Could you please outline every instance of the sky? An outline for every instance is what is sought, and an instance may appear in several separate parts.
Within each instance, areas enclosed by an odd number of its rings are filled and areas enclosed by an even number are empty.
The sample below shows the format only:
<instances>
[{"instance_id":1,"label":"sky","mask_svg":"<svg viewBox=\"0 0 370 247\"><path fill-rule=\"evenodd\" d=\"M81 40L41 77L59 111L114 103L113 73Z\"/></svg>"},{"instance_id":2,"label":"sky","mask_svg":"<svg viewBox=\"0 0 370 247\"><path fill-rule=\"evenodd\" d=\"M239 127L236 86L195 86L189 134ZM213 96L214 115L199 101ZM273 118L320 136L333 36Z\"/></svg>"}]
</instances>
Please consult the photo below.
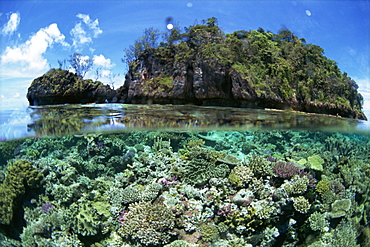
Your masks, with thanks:
<instances>
[{"instance_id":1,"label":"sky","mask_svg":"<svg viewBox=\"0 0 370 247\"><path fill-rule=\"evenodd\" d=\"M309 43L321 46L324 50L327 57L337 62L339 68L357 82L360 92L365 98L364 110L370 118L370 1L330 0L303 1L299 0L292 1L242 0L238 1L224 0L201 1L197 0L135 1L131 0L93 1L56 0L42 1L13 0L9 1L0 0L0 109L14 109L27 106L26 93L33 79L42 75L50 69L59 67L58 60L68 59L75 51L93 60L93 70L84 77L95 79L94 71L99 68L102 76L99 80L105 83L113 81L116 88L123 85L128 66L120 61L124 56L124 50L134 43L136 39L143 35L143 29L151 27L166 32L166 18L172 18L173 22L185 27L196 24L211 17L216 17L220 28L226 33L241 30L254 30L260 28L276 33L283 28L287 28L300 38L304 38Z\"/></svg>"}]
</instances>

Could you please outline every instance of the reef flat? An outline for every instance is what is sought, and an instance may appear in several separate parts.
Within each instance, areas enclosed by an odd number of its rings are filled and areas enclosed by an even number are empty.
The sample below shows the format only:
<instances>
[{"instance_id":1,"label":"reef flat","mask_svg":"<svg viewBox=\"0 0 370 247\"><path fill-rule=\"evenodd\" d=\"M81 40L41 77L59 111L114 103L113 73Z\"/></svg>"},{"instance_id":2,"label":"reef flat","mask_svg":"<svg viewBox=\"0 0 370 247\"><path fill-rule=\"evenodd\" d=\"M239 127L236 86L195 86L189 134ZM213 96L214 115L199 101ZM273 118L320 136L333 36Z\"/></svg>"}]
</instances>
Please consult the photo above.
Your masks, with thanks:
<instances>
[{"instance_id":1,"label":"reef flat","mask_svg":"<svg viewBox=\"0 0 370 247\"><path fill-rule=\"evenodd\" d=\"M0 246L153 246L332 246L369 246L370 218L369 194L370 176L370 137L365 135L330 133L315 131L274 130L270 131L136 131L104 134L96 133L16 140L0 143L0 163L2 170L0 174Z\"/></svg>"}]
</instances>

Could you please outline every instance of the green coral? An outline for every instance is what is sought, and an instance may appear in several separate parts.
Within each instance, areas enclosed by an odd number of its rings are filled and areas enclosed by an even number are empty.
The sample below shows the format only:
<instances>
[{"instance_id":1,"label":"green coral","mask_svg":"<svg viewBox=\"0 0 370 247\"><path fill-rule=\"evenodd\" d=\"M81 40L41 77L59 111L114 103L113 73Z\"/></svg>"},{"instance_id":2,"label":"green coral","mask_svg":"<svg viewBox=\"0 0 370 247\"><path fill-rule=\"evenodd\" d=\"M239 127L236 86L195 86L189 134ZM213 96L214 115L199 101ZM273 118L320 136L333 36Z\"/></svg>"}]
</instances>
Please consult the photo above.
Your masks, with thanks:
<instances>
[{"instance_id":1,"label":"green coral","mask_svg":"<svg viewBox=\"0 0 370 247\"><path fill-rule=\"evenodd\" d=\"M14 152L19 145L24 141L22 140L11 140L4 142L0 142L0 166L5 165L9 159L13 158L15 156L14 153Z\"/></svg>"},{"instance_id":2,"label":"green coral","mask_svg":"<svg viewBox=\"0 0 370 247\"><path fill-rule=\"evenodd\" d=\"M324 161L319 155L314 155L307 158L307 159L311 169L317 170L319 171L323 171L323 167Z\"/></svg>"},{"instance_id":3,"label":"green coral","mask_svg":"<svg viewBox=\"0 0 370 247\"><path fill-rule=\"evenodd\" d=\"M308 220L310 227L313 231L327 232L329 229L329 222L326 218L326 214L324 213L314 212L309 216Z\"/></svg>"},{"instance_id":4,"label":"green coral","mask_svg":"<svg viewBox=\"0 0 370 247\"><path fill-rule=\"evenodd\" d=\"M236 165L231 171L228 177L229 180L231 184L238 187L242 187L242 186L247 184L252 180L253 176L253 174L250 168L244 165Z\"/></svg>"},{"instance_id":5,"label":"green coral","mask_svg":"<svg viewBox=\"0 0 370 247\"><path fill-rule=\"evenodd\" d=\"M268 176L273 174L273 169L272 171L273 166L271 162L269 161L268 161L262 157L261 157L254 154L253 155L249 155L249 161L247 164L247 165L252 171L256 176Z\"/></svg>"},{"instance_id":6,"label":"green coral","mask_svg":"<svg viewBox=\"0 0 370 247\"><path fill-rule=\"evenodd\" d=\"M330 191L330 181L326 179L322 179L324 180L320 180L317 184L315 188L316 192L317 192L321 195L322 195L328 191Z\"/></svg>"},{"instance_id":7,"label":"green coral","mask_svg":"<svg viewBox=\"0 0 370 247\"><path fill-rule=\"evenodd\" d=\"M142 201L151 201L155 199L162 188L162 185L158 183L153 183L145 186L138 185L134 185L128 186L124 189L120 188L113 188L105 193L107 194L107 195L113 205L128 204L135 202Z\"/></svg>"},{"instance_id":8,"label":"green coral","mask_svg":"<svg viewBox=\"0 0 370 247\"><path fill-rule=\"evenodd\" d=\"M216 152L205 147L194 146L186 153L185 158L189 161L184 167L183 181L193 184L203 184L211 178L221 178L225 177L229 174L230 170L228 165L224 163L216 163L217 159L225 156L225 154Z\"/></svg>"},{"instance_id":9,"label":"green coral","mask_svg":"<svg viewBox=\"0 0 370 247\"><path fill-rule=\"evenodd\" d=\"M103 201L90 201L82 198L76 202L72 203L66 211L64 218L67 225L76 233L83 236L92 236L96 235L100 233L105 234L109 232L112 227L112 223L110 223L110 219L111 215L109 210L110 206L109 202Z\"/></svg>"},{"instance_id":10,"label":"green coral","mask_svg":"<svg viewBox=\"0 0 370 247\"><path fill-rule=\"evenodd\" d=\"M342 220L340 224L336 227L334 231L332 231L329 233L323 234L321 235L319 240L309 245L308 247L334 246L347 247L357 247L361 246L357 243L357 233L351 221L347 220Z\"/></svg>"},{"instance_id":11,"label":"green coral","mask_svg":"<svg viewBox=\"0 0 370 247\"><path fill-rule=\"evenodd\" d=\"M211 224L202 224L200 228L201 237L204 242L212 242L216 241L219 237L219 233L218 229L215 225Z\"/></svg>"},{"instance_id":12,"label":"green coral","mask_svg":"<svg viewBox=\"0 0 370 247\"><path fill-rule=\"evenodd\" d=\"M331 209L330 216L332 218L337 218L345 216L350 209L352 204L350 199L340 199L342 200L338 200L334 201L331 205Z\"/></svg>"},{"instance_id":13,"label":"green coral","mask_svg":"<svg viewBox=\"0 0 370 247\"><path fill-rule=\"evenodd\" d=\"M276 206L275 203L271 202L263 201L258 201L257 203L253 204L253 207L255 211L255 215L258 216L256 217L262 220L265 219L269 219L272 215L276 215L278 211Z\"/></svg>"},{"instance_id":14,"label":"green coral","mask_svg":"<svg viewBox=\"0 0 370 247\"><path fill-rule=\"evenodd\" d=\"M43 174L34 168L32 163L28 161L24 160L17 160L10 164L7 168L6 173L6 177L4 181L0 186L0 223L7 225L11 223L13 216L14 212L18 209L16 208L26 191L26 189L34 189L39 187L40 183L43 178Z\"/></svg>"},{"instance_id":15,"label":"green coral","mask_svg":"<svg viewBox=\"0 0 370 247\"><path fill-rule=\"evenodd\" d=\"M169 244L164 245L164 247L195 247L199 246L195 244L191 244L183 240L178 240L174 241Z\"/></svg>"},{"instance_id":16,"label":"green coral","mask_svg":"<svg viewBox=\"0 0 370 247\"><path fill-rule=\"evenodd\" d=\"M170 232L175 226L175 218L173 212L169 209L163 204L152 204L148 202L139 202L139 203L130 204L128 213L125 214L121 222L121 226L118 232L125 238L139 241L142 245L162 245L168 243L171 237Z\"/></svg>"},{"instance_id":17,"label":"green coral","mask_svg":"<svg viewBox=\"0 0 370 247\"><path fill-rule=\"evenodd\" d=\"M306 198L302 196L298 196L298 197L293 198L293 206L295 210L303 214L306 214L310 208L311 206L309 202Z\"/></svg>"},{"instance_id":18,"label":"green coral","mask_svg":"<svg viewBox=\"0 0 370 247\"><path fill-rule=\"evenodd\" d=\"M170 140L166 141L159 137L157 137L154 141L152 148L153 153L157 153L155 154L161 153L165 155L170 155L172 153L172 149L171 145Z\"/></svg>"},{"instance_id":19,"label":"green coral","mask_svg":"<svg viewBox=\"0 0 370 247\"><path fill-rule=\"evenodd\" d=\"M309 183L309 179L306 176L300 177L297 175L295 175L291 180L282 185L282 186L286 191L289 195L297 195L302 194L307 191L307 187Z\"/></svg>"}]
</instances>

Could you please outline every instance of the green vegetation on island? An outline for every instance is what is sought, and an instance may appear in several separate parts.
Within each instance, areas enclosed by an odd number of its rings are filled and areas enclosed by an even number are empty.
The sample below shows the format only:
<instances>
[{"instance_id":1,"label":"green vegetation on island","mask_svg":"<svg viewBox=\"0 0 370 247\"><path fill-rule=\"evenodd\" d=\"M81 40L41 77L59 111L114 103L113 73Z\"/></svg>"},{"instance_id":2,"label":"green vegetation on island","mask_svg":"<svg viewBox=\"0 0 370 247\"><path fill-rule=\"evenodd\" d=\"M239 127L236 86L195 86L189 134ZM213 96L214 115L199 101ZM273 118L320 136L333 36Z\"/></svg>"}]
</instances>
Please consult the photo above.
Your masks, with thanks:
<instances>
[{"instance_id":1,"label":"green vegetation on island","mask_svg":"<svg viewBox=\"0 0 370 247\"><path fill-rule=\"evenodd\" d=\"M91 60L86 60L80 53L75 53L68 62L77 74L61 69L52 69L43 76L34 80L28 90L27 97L31 105L44 105L48 104L112 102L137 103L185 104L272 108L277 109L291 109L305 112L322 113L357 119L367 119L362 110L363 98L358 91L358 85L346 73L342 73L335 61L324 56L324 50L319 46L308 43L303 38L299 38L289 29L281 29L277 34L261 29L248 31L242 30L227 34L223 32L217 24L217 18L212 17L200 24L185 27L183 33L178 25L164 33L152 28L145 29L144 34L125 50L125 55L122 61L128 63L128 71L124 85L115 90L97 81L81 79L92 66ZM57 61L61 67L68 61ZM162 42L158 42L162 35Z\"/></svg>"},{"instance_id":2,"label":"green vegetation on island","mask_svg":"<svg viewBox=\"0 0 370 247\"><path fill-rule=\"evenodd\" d=\"M319 46L308 43L303 38L299 38L287 29L281 29L277 34L261 29L249 31L241 30L226 35L217 25L217 19L213 17L201 23L188 27L182 33L177 25L164 36L164 42L158 43L158 30L146 29L143 36L125 51L125 56L123 60L129 64L130 86L126 101L140 97L156 98L160 104L160 98L191 98L195 104L202 96L197 87L202 87L204 98L218 98L229 99L230 105L244 106L236 102L245 100L264 107L279 108L290 108L310 112L316 112L358 118L366 118L361 110L364 98L357 92L358 86L347 74L341 72L336 62L324 56L324 50ZM172 83L160 83L172 79ZM184 81L184 86L179 89L182 84L178 81ZM181 73L187 78L181 78ZM140 93L139 87L143 88Z\"/></svg>"}]
</instances>

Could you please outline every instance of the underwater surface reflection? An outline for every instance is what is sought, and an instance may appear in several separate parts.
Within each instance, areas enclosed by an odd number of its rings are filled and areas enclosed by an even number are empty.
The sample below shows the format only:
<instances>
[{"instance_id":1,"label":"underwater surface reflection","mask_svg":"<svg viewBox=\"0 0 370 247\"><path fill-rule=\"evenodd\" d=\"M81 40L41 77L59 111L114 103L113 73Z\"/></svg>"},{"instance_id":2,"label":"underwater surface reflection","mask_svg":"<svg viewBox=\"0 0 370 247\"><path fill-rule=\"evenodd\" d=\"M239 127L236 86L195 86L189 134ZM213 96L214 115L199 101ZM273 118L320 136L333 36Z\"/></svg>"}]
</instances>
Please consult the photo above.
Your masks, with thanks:
<instances>
[{"instance_id":1,"label":"underwater surface reflection","mask_svg":"<svg viewBox=\"0 0 370 247\"><path fill-rule=\"evenodd\" d=\"M161 128L166 129L211 129L220 128L252 130L257 129L298 129L362 133L370 132L370 125L365 121L355 120L320 114L312 114L293 111L287 111L267 109L259 109L182 105L133 105L111 104L90 104L84 105L72 104L68 105L45 106L29 107L21 111L7 112L3 113L0 137L2 141L30 136L64 135L64 134L91 131L107 131L147 129Z\"/></svg>"}]
</instances>

